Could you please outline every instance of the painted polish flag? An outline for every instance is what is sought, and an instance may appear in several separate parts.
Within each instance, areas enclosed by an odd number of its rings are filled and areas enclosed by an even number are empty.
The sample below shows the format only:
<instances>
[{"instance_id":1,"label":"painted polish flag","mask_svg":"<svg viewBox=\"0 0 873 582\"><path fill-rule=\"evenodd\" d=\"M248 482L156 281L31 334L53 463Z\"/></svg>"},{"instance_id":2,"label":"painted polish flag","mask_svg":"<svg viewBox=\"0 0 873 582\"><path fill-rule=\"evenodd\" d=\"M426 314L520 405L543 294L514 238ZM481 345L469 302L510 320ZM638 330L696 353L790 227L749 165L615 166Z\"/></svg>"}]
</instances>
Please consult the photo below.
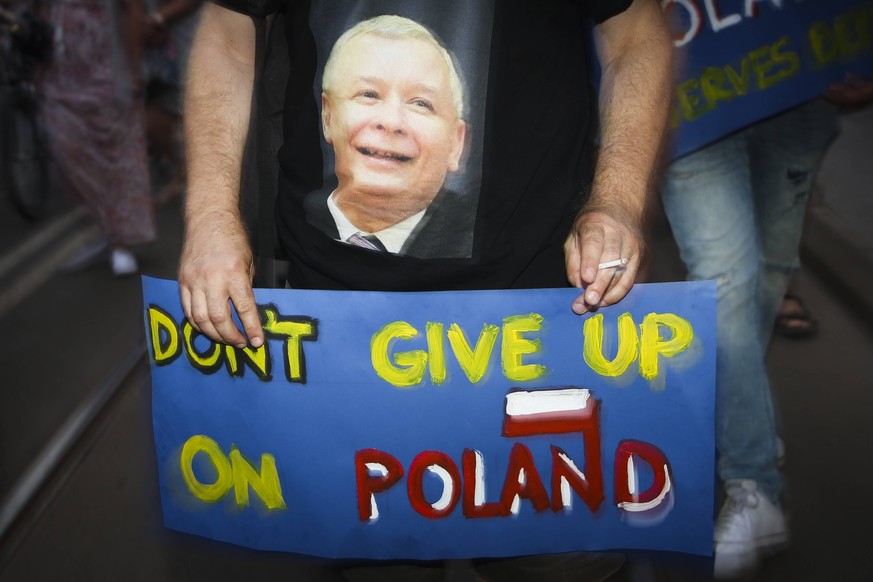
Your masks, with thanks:
<instances>
[{"instance_id":1,"label":"painted polish flag","mask_svg":"<svg viewBox=\"0 0 873 582\"><path fill-rule=\"evenodd\" d=\"M505 398L505 414L502 435L506 437L517 437L548 434L557 434L584 431L597 421L596 408L598 403L591 395L589 390L584 388L567 387L563 388L529 391L510 391Z\"/></svg>"}]
</instances>

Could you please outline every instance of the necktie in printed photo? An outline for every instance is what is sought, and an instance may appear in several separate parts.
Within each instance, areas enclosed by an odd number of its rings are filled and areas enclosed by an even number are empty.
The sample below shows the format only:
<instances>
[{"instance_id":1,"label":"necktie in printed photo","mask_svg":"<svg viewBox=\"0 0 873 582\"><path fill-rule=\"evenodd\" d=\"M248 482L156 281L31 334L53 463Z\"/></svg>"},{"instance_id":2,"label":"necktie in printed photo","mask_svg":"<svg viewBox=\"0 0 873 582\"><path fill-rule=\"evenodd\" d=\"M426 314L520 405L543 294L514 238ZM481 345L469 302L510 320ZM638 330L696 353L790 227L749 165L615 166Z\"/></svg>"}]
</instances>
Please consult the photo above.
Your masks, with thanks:
<instances>
[{"instance_id":1,"label":"necktie in printed photo","mask_svg":"<svg viewBox=\"0 0 873 582\"><path fill-rule=\"evenodd\" d=\"M353 245L371 250L382 252L388 252L386 248L376 236L370 235L364 235L360 233L357 233L350 236L347 240L347 242Z\"/></svg>"}]
</instances>

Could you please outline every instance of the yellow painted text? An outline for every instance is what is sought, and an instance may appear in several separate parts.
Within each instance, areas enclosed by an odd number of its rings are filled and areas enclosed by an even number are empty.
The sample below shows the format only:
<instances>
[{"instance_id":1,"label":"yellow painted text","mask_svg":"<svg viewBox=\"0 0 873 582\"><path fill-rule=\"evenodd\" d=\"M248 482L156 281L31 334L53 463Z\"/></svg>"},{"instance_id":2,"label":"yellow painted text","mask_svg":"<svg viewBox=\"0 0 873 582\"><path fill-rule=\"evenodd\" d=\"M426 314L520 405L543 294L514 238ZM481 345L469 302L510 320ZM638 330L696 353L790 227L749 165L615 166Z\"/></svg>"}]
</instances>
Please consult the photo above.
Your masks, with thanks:
<instances>
[{"instance_id":1,"label":"yellow painted text","mask_svg":"<svg viewBox=\"0 0 873 582\"><path fill-rule=\"evenodd\" d=\"M236 503L239 508L249 507L249 486L269 510L285 510L286 505L282 496L281 486L274 456L266 453L261 454L261 470L257 471L242 455L236 447L232 447L228 457L214 440L204 435L194 435L183 445L180 457L180 467L183 479L188 489L196 498L208 503L214 503L222 499L233 489ZM193 465L195 456L204 454L216 474L214 483L202 483L195 474Z\"/></svg>"},{"instance_id":2,"label":"yellow painted text","mask_svg":"<svg viewBox=\"0 0 873 582\"><path fill-rule=\"evenodd\" d=\"M648 380L656 378L659 372L660 357L671 358L684 351L691 345L694 336L692 327L688 321L674 314L666 313L662 314L652 313L645 316L638 335L635 322L628 312L619 316L617 324L618 332L616 356L610 361L603 354L604 325L602 313L591 317L585 322L584 331L583 358L592 370L603 376L616 377L624 374L633 362L639 358L639 372L642 377ZM662 328L669 332L669 339L661 339Z\"/></svg>"},{"instance_id":3,"label":"yellow painted text","mask_svg":"<svg viewBox=\"0 0 873 582\"><path fill-rule=\"evenodd\" d=\"M419 337L419 331L406 321L395 321L385 325L372 336L370 344L372 366L379 377L396 387L410 387L421 383L428 372L433 384L441 384L447 379L444 337L448 341L455 359L469 381L474 384L479 383L487 374L501 328L492 324L484 323L473 347L469 342L462 328L453 322L446 331L442 323L430 322L426 324L425 340L427 349L418 349L395 352L391 349L397 341L410 341ZM524 357L542 351L540 339L524 337L541 329L543 318L537 314L511 316L504 318L502 327L501 360L503 373L509 379L515 381L533 380L548 372L544 365L525 363Z\"/></svg>"}]
</instances>

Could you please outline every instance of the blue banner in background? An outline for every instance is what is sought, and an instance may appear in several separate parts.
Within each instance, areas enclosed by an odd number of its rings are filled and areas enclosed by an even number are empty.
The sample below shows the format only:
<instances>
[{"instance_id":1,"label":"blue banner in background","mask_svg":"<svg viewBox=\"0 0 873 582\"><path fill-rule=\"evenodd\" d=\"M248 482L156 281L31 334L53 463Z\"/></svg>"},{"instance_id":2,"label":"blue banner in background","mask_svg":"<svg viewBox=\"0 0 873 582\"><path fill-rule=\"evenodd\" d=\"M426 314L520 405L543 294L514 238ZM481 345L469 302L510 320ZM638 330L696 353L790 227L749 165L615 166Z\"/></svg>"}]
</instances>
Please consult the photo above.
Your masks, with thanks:
<instances>
[{"instance_id":1,"label":"blue banner in background","mask_svg":"<svg viewBox=\"0 0 873 582\"><path fill-rule=\"evenodd\" d=\"M676 131L673 157L679 157L741 128L822 95L832 82L841 82L849 72L864 77L873 76L873 3L869 0L662 0L662 4L671 21L680 62L672 123Z\"/></svg>"},{"instance_id":2,"label":"blue banner in background","mask_svg":"<svg viewBox=\"0 0 873 582\"><path fill-rule=\"evenodd\" d=\"M165 524L170 528L249 547L335 558L426 559L501 556L621 548L665 550L707 555L711 553L714 475L715 284L710 282L639 285L618 305L580 317L570 311L575 289L418 293L342 292L257 289L256 295L269 341L259 351L212 344L183 319L176 282L144 278L144 313L149 357L152 365L154 430Z\"/></svg>"}]
</instances>

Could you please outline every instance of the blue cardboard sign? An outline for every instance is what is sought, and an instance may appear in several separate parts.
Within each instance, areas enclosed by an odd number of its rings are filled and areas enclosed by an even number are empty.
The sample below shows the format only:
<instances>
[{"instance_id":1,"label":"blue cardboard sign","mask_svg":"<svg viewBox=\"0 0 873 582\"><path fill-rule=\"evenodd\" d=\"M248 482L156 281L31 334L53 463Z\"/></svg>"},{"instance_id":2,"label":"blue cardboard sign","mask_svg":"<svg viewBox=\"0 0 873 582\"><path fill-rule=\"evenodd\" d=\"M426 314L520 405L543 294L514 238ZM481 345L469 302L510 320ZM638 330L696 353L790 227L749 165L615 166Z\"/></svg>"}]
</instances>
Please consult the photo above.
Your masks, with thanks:
<instances>
[{"instance_id":1,"label":"blue cardboard sign","mask_svg":"<svg viewBox=\"0 0 873 582\"><path fill-rule=\"evenodd\" d=\"M680 65L672 123L676 131L674 157L684 155L736 130L822 95L830 83L843 81L848 73L869 77L873 75L873 3L869 0L661 0L674 29L674 40Z\"/></svg>"},{"instance_id":2,"label":"blue cardboard sign","mask_svg":"<svg viewBox=\"0 0 873 582\"><path fill-rule=\"evenodd\" d=\"M169 528L258 549L285 551L332 558L431 559L502 556L625 548L711 554L714 466L715 284L710 282L637 285L620 304L580 317L570 311L575 289L410 293L255 290L268 340L265 348L243 350L213 343L197 333L183 317L176 282L143 278L144 314L153 385L153 418L164 519Z\"/></svg>"}]
</instances>

